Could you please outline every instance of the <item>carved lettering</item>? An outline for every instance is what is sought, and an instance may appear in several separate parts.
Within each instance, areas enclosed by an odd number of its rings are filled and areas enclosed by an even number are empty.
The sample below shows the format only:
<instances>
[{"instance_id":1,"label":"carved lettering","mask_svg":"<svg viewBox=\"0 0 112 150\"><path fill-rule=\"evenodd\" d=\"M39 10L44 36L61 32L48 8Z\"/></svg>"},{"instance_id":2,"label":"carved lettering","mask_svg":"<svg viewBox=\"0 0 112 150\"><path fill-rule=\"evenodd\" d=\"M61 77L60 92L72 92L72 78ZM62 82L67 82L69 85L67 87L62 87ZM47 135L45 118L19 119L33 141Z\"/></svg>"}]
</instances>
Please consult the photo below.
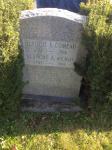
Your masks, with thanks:
<instances>
[{"instance_id":1,"label":"carved lettering","mask_svg":"<svg viewBox=\"0 0 112 150\"><path fill-rule=\"evenodd\" d=\"M77 46L73 42L69 42L49 41L42 41L31 39L24 39L23 42L23 46L22 44L24 51L25 63L31 65L51 66L74 68L73 64L75 60L77 52Z\"/></svg>"}]
</instances>

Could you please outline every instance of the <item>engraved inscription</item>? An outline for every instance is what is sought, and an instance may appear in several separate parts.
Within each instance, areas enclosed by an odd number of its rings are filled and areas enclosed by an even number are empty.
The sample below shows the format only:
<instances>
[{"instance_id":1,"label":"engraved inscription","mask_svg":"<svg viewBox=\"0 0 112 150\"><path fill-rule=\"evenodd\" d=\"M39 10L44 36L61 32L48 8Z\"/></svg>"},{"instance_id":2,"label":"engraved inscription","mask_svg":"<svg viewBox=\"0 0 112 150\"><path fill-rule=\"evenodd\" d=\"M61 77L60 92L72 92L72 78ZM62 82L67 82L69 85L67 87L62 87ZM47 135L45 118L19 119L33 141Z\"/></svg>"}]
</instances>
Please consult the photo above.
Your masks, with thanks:
<instances>
[{"instance_id":1,"label":"engraved inscription","mask_svg":"<svg viewBox=\"0 0 112 150\"><path fill-rule=\"evenodd\" d=\"M74 65L73 65L76 59L77 52L78 48L78 43L58 41L41 41L33 39L23 39L22 41L22 45L24 52L25 64L32 65L49 66L63 67L68 68L74 68Z\"/></svg>"}]
</instances>

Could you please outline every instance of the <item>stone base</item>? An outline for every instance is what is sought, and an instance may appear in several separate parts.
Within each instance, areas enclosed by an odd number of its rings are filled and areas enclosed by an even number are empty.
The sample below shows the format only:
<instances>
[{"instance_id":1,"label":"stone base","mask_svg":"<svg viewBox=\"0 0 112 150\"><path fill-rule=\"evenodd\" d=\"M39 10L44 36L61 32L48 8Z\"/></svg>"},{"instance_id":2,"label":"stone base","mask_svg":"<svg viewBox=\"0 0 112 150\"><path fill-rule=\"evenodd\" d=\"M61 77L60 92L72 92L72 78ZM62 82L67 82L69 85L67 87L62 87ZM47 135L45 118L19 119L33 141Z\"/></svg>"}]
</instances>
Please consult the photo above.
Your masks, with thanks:
<instances>
[{"instance_id":1,"label":"stone base","mask_svg":"<svg viewBox=\"0 0 112 150\"><path fill-rule=\"evenodd\" d=\"M25 95L23 96L22 107L22 111L38 112L75 112L82 111L82 110L78 105L77 107L74 101L74 98L66 97L60 97L44 96L29 95Z\"/></svg>"}]
</instances>

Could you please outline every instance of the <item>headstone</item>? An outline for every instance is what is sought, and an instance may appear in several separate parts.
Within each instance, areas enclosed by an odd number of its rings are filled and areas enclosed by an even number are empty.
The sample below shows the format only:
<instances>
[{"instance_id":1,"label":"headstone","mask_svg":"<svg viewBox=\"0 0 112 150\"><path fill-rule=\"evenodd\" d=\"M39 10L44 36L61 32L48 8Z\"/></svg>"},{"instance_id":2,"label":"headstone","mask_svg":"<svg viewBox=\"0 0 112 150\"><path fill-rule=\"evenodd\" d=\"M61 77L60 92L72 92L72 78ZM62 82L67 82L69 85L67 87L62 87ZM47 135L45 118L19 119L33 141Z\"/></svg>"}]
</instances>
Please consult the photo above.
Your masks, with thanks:
<instances>
[{"instance_id":1,"label":"headstone","mask_svg":"<svg viewBox=\"0 0 112 150\"><path fill-rule=\"evenodd\" d=\"M64 9L74 12L79 12L80 8L80 3L83 1L84 3L85 0L36 0L37 4L37 7L40 8L55 8Z\"/></svg>"},{"instance_id":2,"label":"headstone","mask_svg":"<svg viewBox=\"0 0 112 150\"><path fill-rule=\"evenodd\" d=\"M25 64L23 72L24 75L23 80L28 83L25 85L23 93L26 95L38 96L38 95L42 96L59 97L63 99L66 98L71 98L73 99L79 95L80 88L81 82L82 77L75 72L74 62L78 62L82 60L86 53L81 43L81 34L83 30L83 25L86 21L86 17L75 13L70 12L66 10L55 9L51 8L52 9L39 9L22 11L20 22L20 31L21 45L23 50L24 60Z\"/></svg>"}]
</instances>

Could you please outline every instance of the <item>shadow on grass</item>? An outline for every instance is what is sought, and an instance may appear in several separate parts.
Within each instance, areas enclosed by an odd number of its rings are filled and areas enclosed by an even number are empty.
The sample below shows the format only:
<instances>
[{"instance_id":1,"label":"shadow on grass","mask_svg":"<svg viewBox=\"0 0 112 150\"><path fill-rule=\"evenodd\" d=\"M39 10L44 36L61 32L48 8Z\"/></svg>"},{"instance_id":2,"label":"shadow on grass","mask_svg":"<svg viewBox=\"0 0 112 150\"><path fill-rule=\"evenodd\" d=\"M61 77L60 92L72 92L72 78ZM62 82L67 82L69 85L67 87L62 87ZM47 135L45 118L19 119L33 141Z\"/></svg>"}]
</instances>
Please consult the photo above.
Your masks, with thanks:
<instances>
[{"instance_id":1,"label":"shadow on grass","mask_svg":"<svg viewBox=\"0 0 112 150\"><path fill-rule=\"evenodd\" d=\"M45 134L63 132L73 132L73 131L82 129L86 130L86 132L98 131L99 132L108 131L112 130L112 112L107 114L102 112L103 113L92 114L90 115L86 113L82 112L83 113L43 113L45 114L39 113L21 113L19 117L17 118L12 119L2 118L0 122L0 136L4 136L6 135L13 136L22 135L41 134Z\"/></svg>"}]
</instances>

